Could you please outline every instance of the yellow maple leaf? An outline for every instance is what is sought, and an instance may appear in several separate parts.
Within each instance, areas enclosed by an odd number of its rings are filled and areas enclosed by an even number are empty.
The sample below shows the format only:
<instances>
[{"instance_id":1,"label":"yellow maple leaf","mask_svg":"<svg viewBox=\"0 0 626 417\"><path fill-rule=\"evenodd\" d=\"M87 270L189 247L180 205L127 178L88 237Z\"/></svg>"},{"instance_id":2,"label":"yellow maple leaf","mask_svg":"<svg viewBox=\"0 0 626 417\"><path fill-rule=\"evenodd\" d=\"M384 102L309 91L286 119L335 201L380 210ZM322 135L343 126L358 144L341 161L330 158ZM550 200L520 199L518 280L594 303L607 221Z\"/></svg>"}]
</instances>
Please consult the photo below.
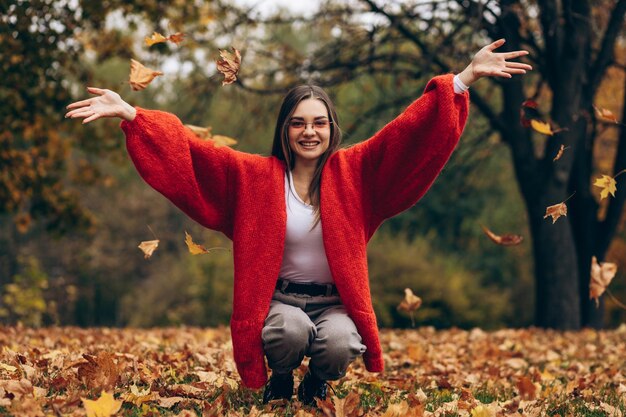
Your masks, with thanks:
<instances>
[{"instance_id":1,"label":"yellow maple leaf","mask_svg":"<svg viewBox=\"0 0 626 417\"><path fill-rule=\"evenodd\" d=\"M129 82L133 90L137 91L145 89L147 86L156 76L163 75L163 73L159 71L156 71L146 67L139 62L131 58L131 69Z\"/></svg>"},{"instance_id":2,"label":"yellow maple leaf","mask_svg":"<svg viewBox=\"0 0 626 417\"><path fill-rule=\"evenodd\" d=\"M150 241L142 241L138 246L139 249L144 253L144 257L145 259L149 259L157 248L159 243L159 240L152 240Z\"/></svg>"},{"instance_id":3,"label":"yellow maple leaf","mask_svg":"<svg viewBox=\"0 0 626 417\"><path fill-rule=\"evenodd\" d=\"M594 185L602 189L601 194L601 200L608 197L609 192L615 198L616 186L616 182L614 178L606 175L602 175L602 177L595 180Z\"/></svg>"},{"instance_id":4,"label":"yellow maple leaf","mask_svg":"<svg viewBox=\"0 0 626 417\"><path fill-rule=\"evenodd\" d=\"M495 412L490 408L482 404L471 410L471 417L495 417Z\"/></svg>"},{"instance_id":5,"label":"yellow maple leaf","mask_svg":"<svg viewBox=\"0 0 626 417\"><path fill-rule=\"evenodd\" d=\"M97 400L91 400L80 397L87 412L87 417L110 417L118 412L122 405L122 401L118 401L114 399L113 394L103 391Z\"/></svg>"},{"instance_id":6,"label":"yellow maple leaf","mask_svg":"<svg viewBox=\"0 0 626 417\"><path fill-rule=\"evenodd\" d=\"M169 39L157 32L154 32L151 37L145 37L145 42L148 47L158 43L163 43L165 42Z\"/></svg>"},{"instance_id":7,"label":"yellow maple leaf","mask_svg":"<svg viewBox=\"0 0 626 417\"><path fill-rule=\"evenodd\" d=\"M201 245L194 243L192 237L185 230L185 242L187 245L190 253L194 255L203 254L209 253L210 252L206 248Z\"/></svg>"},{"instance_id":8,"label":"yellow maple leaf","mask_svg":"<svg viewBox=\"0 0 626 417\"><path fill-rule=\"evenodd\" d=\"M202 139L211 139L212 137L212 132L211 134L212 127L208 126L207 127L203 127L187 124L183 125L190 129L195 134Z\"/></svg>"}]
</instances>

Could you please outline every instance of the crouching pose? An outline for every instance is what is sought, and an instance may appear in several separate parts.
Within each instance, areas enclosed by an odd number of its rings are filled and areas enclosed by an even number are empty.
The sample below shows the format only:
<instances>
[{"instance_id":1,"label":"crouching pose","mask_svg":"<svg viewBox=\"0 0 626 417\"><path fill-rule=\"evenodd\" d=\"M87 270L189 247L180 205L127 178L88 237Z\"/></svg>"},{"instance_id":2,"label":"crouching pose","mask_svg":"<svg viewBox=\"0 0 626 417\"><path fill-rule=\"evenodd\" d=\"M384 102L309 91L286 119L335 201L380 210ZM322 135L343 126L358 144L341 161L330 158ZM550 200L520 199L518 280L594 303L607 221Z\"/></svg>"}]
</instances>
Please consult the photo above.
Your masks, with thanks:
<instances>
[{"instance_id":1,"label":"crouching pose","mask_svg":"<svg viewBox=\"0 0 626 417\"><path fill-rule=\"evenodd\" d=\"M466 89L482 76L510 77L530 70L530 65L509 61L528 53L524 51L501 53L493 52L505 42L501 39L481 49L463 72L438 76L429 81L421 97L369 139L349 148L340 148L341 134L334 104L322 88L309 85L297 86L287 93L278 113L271 155L267 157L240 152L199 139L173 114L130 106L114 91L88 87L94 97L70 104L66 117L83 118L83 124L104 117L120 117L129 155L143 179L201 225L223 233L232 240L235 270L233 312L230 324L235 362L244 385L253 388L265 387L263 400L291 399L294 393L293 371L306 356L310 357L309 369L297 389L298 399L307 405L326 397L327 381L343 378L350 363L362 355L367 371L382 372L383 360L369 288L365 245L383 221L411 207L422 197L440 172L461 136L468 115L469 95ZM273 372L267 381L267 365Z\"/></svg>"}]
</instances>

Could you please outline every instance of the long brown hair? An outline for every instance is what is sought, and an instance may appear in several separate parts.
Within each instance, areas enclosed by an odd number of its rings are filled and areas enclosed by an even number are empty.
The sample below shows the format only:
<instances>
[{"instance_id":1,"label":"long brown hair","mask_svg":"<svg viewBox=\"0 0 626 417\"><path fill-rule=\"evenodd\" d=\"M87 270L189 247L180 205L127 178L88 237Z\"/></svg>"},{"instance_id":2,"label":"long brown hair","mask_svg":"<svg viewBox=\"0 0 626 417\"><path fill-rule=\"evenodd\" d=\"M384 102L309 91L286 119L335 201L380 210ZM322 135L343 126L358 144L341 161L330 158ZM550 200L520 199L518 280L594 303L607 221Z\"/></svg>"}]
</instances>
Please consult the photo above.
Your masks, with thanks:
<instances>
[{"instance_id":1,"label":"long brown hair","mask_svg":"<svg viewBox=\"0 0 626 417\"><path fill-rule=\"evenodd\" d=\"M286 163L287 170L291 171L295 166L295 159L289 144L288 130L286 126L287 121L291 118L297 106L302 100L309 99L316 99L321 101L326 107L331 122L330 126L331 132L329 140L329 147L318 159L316 168L310 185L309 186L308 196L314 209L315 221L312 227L313 228L320 222L320 200L321 176L323 168L330 155L338 149L341 142L342 136L338 123L338 118L334 104L328 95L321 87L313 85L302 85L293 88L287 93L283 100L277 120L271 154Z\"/></svg>"}]
</instances>

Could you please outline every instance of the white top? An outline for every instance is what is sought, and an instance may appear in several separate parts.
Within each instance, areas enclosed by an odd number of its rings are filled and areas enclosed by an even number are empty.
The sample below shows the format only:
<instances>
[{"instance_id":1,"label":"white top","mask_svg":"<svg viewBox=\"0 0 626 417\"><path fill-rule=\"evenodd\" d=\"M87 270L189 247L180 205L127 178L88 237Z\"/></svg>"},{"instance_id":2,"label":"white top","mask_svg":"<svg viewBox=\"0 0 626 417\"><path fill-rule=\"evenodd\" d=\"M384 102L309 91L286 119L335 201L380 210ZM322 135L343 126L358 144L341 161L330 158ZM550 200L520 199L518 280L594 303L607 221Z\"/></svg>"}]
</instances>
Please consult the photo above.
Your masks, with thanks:
<instances>
[{"instance_id":1,"label":"white top","mask_svg":"<svg viewBox=\"0 0 626 417\"><path fill-rule=\"evenodd\" d=\"M282 263L279 276L283 279L293 282L313 282L323 284L334 282L329 268L322 238L322 221L318 223L313 230L310 230L314 222L314 210L313 206L305 203L298 195L295 189L291 172L287 172L285 176L285 188L287 220L286 237Z\"/></svg>"},{"instance_id":2,"label":"white top","mask_svg":"<svg viewBox=\"0 0 626 417\"><path fill-rule=\"evenodd\" d=\"M314 222L313 206L305 203L298 195L295 189L291 171L285 174L285 193L287 220L286 237L282 263L279 276L283 279L293 282L312 282L322 284L333 283L333 279L329 268L322 237L322 222L320 221L313 230L309 230ZM455 94L462 93L469 88L455 75L453 82Z\"/></svg>"}]
</instances>

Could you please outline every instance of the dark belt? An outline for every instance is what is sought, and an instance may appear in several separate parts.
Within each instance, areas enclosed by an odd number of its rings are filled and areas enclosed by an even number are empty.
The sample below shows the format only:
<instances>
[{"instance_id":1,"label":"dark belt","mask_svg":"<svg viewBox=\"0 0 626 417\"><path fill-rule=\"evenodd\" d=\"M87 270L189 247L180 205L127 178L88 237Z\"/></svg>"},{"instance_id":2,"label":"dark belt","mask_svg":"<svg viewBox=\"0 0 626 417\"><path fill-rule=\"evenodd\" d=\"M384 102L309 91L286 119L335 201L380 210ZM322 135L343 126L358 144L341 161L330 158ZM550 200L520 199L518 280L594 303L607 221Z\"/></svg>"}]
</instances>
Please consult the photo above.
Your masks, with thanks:
<instances>
[{"instance_id":1,"label":"dark belt","mask_svg":"<svg viewBox=\"0 0 626 417\"><path fill-rule=\"evenodd\" d=\"M298 283L291 282L280 279L277 280L276 289L277 289L284 293L291 293L304 294L313 296L317 296L326 295L324 296L338 295L337 287L333 284Z\"/></svg>"}]
</instances>

